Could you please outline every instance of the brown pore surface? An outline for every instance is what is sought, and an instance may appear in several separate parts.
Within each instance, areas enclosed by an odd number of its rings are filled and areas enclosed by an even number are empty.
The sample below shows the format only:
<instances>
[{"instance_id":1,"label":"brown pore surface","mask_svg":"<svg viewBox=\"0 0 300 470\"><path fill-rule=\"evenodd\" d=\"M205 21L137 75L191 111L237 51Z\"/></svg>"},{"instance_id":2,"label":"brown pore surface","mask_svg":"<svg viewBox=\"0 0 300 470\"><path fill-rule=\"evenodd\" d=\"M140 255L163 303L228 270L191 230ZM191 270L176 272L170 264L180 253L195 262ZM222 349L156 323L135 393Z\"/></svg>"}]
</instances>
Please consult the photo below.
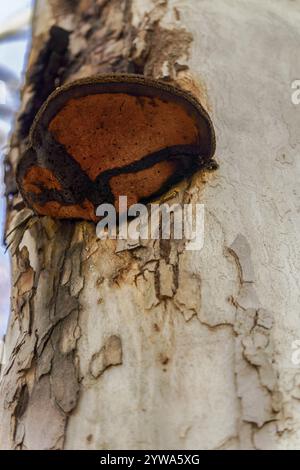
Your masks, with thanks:
<instances>
[{"instance_id":1,"label":"brown pore surface","mask_svg":"<svg viewBox=\"0 0 300 470\"><path fill-rule=\"evenodd\" d=\"M200 139L199 130L195 121L184 108L176 103L164 101L160 98L138 97L121 93L109 93L105 94L90 95L69 100L66 104L50 122L49 129L57 141L65 146L68 153L78 162L89 177L94 181L98 175L104 171L127 165L149 154L171 146L182 145L197 145ZM146 173L149 187L153 184L158 172L154 169Z\"/></svg>"},{"instance_id":2,"label":"brown pore surface","mask_svg":"<svg viewBox=\"0 0 300 470\"><path fill-rule=\"evenodd\" d=\"M95 210L93 204L86 199L81 205L67 205L63 206L59 203L55 201L49 201L42 205L41 204L33 203L33 207L36 212L41 215L47 215L55 218L65 218L69 219L74 218L97 221L97 218L95 214Z\"/></svg>"},{"instance_id":3,"label":"brown pore surface","mask_svg":"<svg viewBox=\"0 0 300 470\"><path fill-rule=\"evenodd\" d=\"M43 188L61 190L62 188L60 184L55 177L52 172L48 169L36 166L33 166L29 168L23 181L23 188L25 192L29 193L31 192L37 194L41 193Z\"/></svg>"},{"instance_id":4,"label":"brown pore surface","mask_svg":"<svg viewBox=\"0 0 300 470\"><path fill-rule=\"evenodd\" d=\"M168 178L172 176L176 170L176 166L175 162L169 161L164 161L154 165L150 168L145 169L134 173L123 174L115 176L110 179L110 186L116 201L116 206L118 210L118 196L127 195L127 201L128 207L142 199L150 196L161 188ZM151 181L151 186L149 186L149 181Z\"/></svg>"}]
</instances>

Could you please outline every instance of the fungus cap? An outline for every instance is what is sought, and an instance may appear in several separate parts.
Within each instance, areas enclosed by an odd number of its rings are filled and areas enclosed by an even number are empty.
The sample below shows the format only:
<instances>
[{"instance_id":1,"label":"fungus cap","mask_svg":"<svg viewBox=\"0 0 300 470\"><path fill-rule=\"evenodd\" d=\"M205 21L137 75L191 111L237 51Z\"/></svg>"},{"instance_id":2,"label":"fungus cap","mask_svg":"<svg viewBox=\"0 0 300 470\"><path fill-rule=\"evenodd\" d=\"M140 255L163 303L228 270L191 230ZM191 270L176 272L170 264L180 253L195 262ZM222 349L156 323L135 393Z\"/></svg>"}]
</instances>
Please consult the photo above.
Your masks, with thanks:
<instances>
[{"instance_id":1,"label":"fungus cap","mask_svg":"<svg viewBox=\"0 0 300 470\"><path fill-rule=\"evenodd\" d=\"M17 171L17 183L25 201L36 213L61 218L73 218L96 220L95 214L97 206L104 202L116 204L120 195L127 195L129 205L139 201L146 202L168 190L173 185L201 168L212 166L215 147L215 136L212 123L207 113L198 101L188 92L167 83L137 75L114 74L97 76L76 81L56 89L40 109L32 125L29 138L29 147L21 159Z\"/></svg>"}]
</instances>

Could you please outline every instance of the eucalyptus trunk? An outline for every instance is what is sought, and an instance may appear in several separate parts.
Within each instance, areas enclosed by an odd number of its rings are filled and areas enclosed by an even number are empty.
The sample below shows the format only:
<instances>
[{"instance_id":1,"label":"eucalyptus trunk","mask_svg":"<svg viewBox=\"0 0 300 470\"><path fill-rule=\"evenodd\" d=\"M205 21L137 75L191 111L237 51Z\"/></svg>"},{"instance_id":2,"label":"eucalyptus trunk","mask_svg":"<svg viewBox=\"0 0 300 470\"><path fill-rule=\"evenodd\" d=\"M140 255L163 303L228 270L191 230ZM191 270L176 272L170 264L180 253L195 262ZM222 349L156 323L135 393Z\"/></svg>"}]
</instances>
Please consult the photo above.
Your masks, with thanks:
<instances>
[{"instance_id":1,"label":"eucalyptus trunk","mask_svg":"<svg viewBox=\"0 0 300 470\"><path fill-rule=\"evenodd\" d=\"M12 259L12 290L11 313L5 346L6 363L1 373L0 418L0 444L2 449L263 449L296 448L300 446L299 300L300 108L292 102L292 83L300 72L300 4L292 1L168 0L81 0L73 1L37 0L33 22L33 36L20 112L6 161L6 179L8 199L7 230L11 230L27 217L26 229L21 225L10 235ZM196 94L211 115L216 130L218 171L199 174L179 187L167 202L196 202L205 204L205 242L202 251L187 251L178 240L143 241L133 246L113 240L101 241L96 237L95 224L32 217L23 206L14 181L15 168L26 146L30 125L41 104L59 84L103 72L138 73L175 82Z\"/></svg>"}]
</instances>

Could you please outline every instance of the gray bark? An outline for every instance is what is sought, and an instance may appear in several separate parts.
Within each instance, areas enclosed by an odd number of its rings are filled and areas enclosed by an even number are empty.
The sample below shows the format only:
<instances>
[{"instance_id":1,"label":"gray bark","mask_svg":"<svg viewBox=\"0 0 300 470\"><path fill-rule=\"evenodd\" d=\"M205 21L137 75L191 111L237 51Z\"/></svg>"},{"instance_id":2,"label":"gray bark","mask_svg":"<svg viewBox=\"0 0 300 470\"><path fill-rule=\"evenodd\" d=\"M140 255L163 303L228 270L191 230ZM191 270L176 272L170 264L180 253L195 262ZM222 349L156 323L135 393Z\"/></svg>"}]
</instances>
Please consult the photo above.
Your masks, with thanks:
<instances>
[{"instance_id":1,"label":"gray bark","mask_svg":"<svg viewBox=\"0 0 300 470\"><path fill-rule=\"evenodd\" d=\"M7 364L1 379L0 412L0 444L2 448L37 449L150 449L239 449L298 448L300 444L299 367L294 355L299 337L299 149L300 108L291 102L291 84L299 72L300 2L280 1L178 0L76 1L76 8L67 1L38 0L34 23L33 41L20 116L32 119L40 93L31 73L39 65L45 70L41 52L47 45L49 29L53 23L71 31L68 54L61 57L52 87L71 80L101 72L139 72L155 78L169 78L197 94L210 113L216 128L218 171L210 175L198 175L182 185L171 201L205 203L205 247L199 252L187 252L176 239L169 242L144 242L132 250L123 245L121 252L114 240L98 241L93 224L54 221L46 217L35 220L26 231L16 230L12 247L13 284L12 311L6 339ZM19 133L19 123L16 128L9 157L12 173L26 143ZM14 209L20 200L8 173L13 199L9 206L8 227L12 227L26 212Z\"/></svg>"}]
</instances>

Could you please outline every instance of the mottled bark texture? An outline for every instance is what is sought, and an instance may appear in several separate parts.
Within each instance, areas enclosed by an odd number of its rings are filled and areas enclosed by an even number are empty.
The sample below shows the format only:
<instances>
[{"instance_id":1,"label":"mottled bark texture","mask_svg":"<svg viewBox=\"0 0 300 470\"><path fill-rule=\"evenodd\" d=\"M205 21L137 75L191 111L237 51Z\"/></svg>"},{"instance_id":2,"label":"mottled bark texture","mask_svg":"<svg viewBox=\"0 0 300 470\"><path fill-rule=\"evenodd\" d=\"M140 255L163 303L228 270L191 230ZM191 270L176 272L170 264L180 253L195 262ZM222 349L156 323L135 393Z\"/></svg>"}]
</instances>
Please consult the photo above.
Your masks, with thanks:
<instances>
[{"instance_id":1,"label":"mottled bark texture","mask_svg":"<svg viewBox=\"0 0 300 470\"><path fill-rule=\"evenodd\" d=\"M292 362L293 342L299 338L299 196L300 108L291 103L290 86L300 69L300 4L292 1L166 0L38 0L34 22L33 39L20 114L6 161L9 230L31 214L23 207L14 182L15 166L25 146L30 124L41 103L58 84L101 72L135 72L174 81L197 94L212 116L217 132L217 157L221 168L213 174L197 176L179 187L170 202L204 202L206 218L204 249L199 252L188 252L180 241L142 242L134 245L96 239L94 224L31 218L26 232L21 226L14 233L11 247L13 274L12 310L6 340L7 365L2 370L0 404L0 444L2 448L34 449L199 448L219 449L258 448L296 448L300 446L300 368Z\"/></svg>"}]
</instances>

